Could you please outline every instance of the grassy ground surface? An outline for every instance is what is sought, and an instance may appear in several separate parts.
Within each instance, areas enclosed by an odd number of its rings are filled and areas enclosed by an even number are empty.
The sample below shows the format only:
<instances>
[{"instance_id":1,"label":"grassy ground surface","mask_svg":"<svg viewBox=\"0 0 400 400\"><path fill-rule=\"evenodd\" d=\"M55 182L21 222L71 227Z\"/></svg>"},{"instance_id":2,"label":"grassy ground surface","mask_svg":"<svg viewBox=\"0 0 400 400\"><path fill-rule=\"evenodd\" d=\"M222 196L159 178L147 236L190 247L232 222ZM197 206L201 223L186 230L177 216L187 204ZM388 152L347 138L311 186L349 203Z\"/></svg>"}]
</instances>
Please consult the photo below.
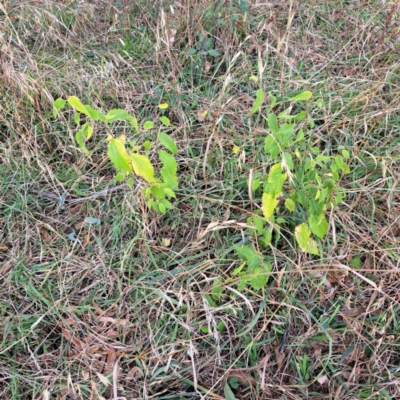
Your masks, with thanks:
<instances>
[{"instance_id":1,"label":"grassy ground surface","mask_svg":"<svg viewBox=\"0 0 400 400\"><path fill-rule=\"evenodd\" d=\"M399 250L400 226L400 4L375 0L287 0L109 1L4 0L0 5L0 399L12 399L388 399L400 399L400 257ZM261 196L248 196L249 170L267 173L269 163L261 161L267 128L263 106L259 114L248 119L257 88L283 99L307 89L324 102L314 117L317 126L312 139L334 154L343 147L351 153L350 170L341 183L347 193L344 202L329 214L329 233L320 244L321 257L303 254L289 236L289 245L271 246L263 253L273 266L267 285L259 291L238 288L231 272L241 264L232 247L250 240L243 224L261 202ZM124 108L142 121L157 116L159 102L169 103L167 114L173 124L172 136L178 145L179 187L175 208L163 216L147 210L141 190L124 187L94 196L105 189L115 187L114 170L106 158L105 131L97 130L88 146L96 151L88 158L76 145L72 128L63 119L53 117L52 104L55 99L72 95L99 109ZM217 301L211 296L215 279L223 282L223 294ZM88 216L102 220L100 226L83 223ZM278 354L286 331L291 330L285 350ZM66 193L66 200L82 199L74 203L57 201ZM139 140L155 135L149 130ZM70 240L73 231L80 242ZM205 47L209 54L198 55ZM242 149L234 155L234 145Z\"/></svg>"}]
</instances>

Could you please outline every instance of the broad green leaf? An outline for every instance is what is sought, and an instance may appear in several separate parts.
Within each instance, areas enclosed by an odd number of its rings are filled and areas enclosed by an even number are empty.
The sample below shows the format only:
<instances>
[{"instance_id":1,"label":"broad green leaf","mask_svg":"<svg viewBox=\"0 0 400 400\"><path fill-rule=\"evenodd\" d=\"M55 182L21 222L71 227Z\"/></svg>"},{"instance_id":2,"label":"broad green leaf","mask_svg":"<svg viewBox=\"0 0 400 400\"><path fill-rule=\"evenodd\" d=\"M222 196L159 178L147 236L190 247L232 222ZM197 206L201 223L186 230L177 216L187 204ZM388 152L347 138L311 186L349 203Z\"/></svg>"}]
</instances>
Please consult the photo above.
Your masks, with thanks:
<instances>
[{"instance_id":1,"label":"broad green leaf","mask_svg":"<svg viewBox=\"0 0 400 400\"><path fill-rule=\"evenodd\" d=\"M261 183L259 179L254 179L252 182L252 191L255 191L260 187Z\"/></svg>"},{"instance_id":2,"label":"broad green leaf","mask_svg":"<svg viewBox=\"0 0 400 400\"><path fill-rule=\"evenodd\" d=\"M293 212L295 209L295 202L291 199L286 199L285 204L286 208L291 212Z\"/></svg>"},{"instance_id":3,"label":"broad green leaf","mask_svg":"<svg viewBox=\"0 0 400 400\"><path fill-rule=\"evenodd\" d=\"M148 157L137 153L134 153L130 156L135 174L140 176L150 183L155 181L154 176L154 169L152 164Z\"/></svg>"},{"instance_id":4,"label":"broad green leaf","mask_svg":"<svg viewBox=\"0 0 400 400\"><path fill-rule=\"evenodd\" d=\"M146 121L145 123L144 121L143 127L145 130L149 130L153 128L154 127L154 123L151 121Z\"/></svg>"},{"instance_id":5,"label":"broad green leaf","mask_svg":"<svg viewBox=\"0 0 400 400\"><path fill-rule=\"evenodd\" d=\"M328 223L324 215L324 214L317 215L313 214L310 214L309 219L309 225L311 230L313 234L317 236L321 239L325 236L328 230Z\"/></svg>"},{"instance_id":6,"label":"broad green leaf","mask_svg":"<svg viewBox=\"0 0 400 400\"><path fill-rule=\"evenodd\" d=\"M168 103L161 103L163 104L159 104L158 107L161 109L167 109L169 107Z\"/></svg>"},{"instance_id":7,"label":"broad green leaf","mask_svg":"<svg viewBox=\"0 0 400 400\"><path fill-rule=\"evenodd\" d=\"M68 103L76 110L81 113L86 114L84 115L91 116L86 108L76 96L70 96L68 99Z\"/></svg>"},{"instance_id":8,"label":"broad green leaf","mask_svg":"<svg viewBox=\"0 0 400 400\"><path fill-rule=\"evenodd\" d=\"M146 152L148 152L150 150L151 146L152 143L149 141L145 141L143 144L143 146Z\"/></svg>"},{"instance_id":9,"label":"broad green leaf","mask_svg":"<svg viewBox=\"0 0 400 400\"><path fill-rule=\"evenodd\" d=\"M164 204L160 203L158 203L158 207L160 212L163 214L167 213L166 212L166 208Z\"/></svg>"},{"instance_id":10,"label":"broad green leaf","mask_svg":"<svg viewBox=\"0 0 400 400\"><path fill-rule=\"evenodd\" d=\"M176 145L173 139L168 135L162 132L160 132L159 135L159 139L160 141L166 149L170 151L171 153L176 154L178 150Z\"/></svg>"},{"instance_id":11,"label":"broad green leaf","mask_svg":"<svg viewBox=\"0 0 400 400\"><path fill-rule=\"evenodd\" d=\"M81 150L86 154L90 154L85 144L86 140L88 140L92 135L93 129L91 124L90 123L86 123L79 129L80 130L76 133L75 138Z\"/></svg>"},{"instance_id":12,"label":"broad green leaf","mask_svg":"<svg viewBox=\"0 0 400 400\"><path fill-rule=\"evenodd\" d=\"M274 159L277 157L280 151L280 148L277 141L272 135L268 135L267 137L266 135L265 141L264 150L266 154L270 154L271 158Z\"/></svg>"},{"instance_id":13,"label":"broad green leaf","mask_svg":"<svg viewBox=\"0 0 400 400\"><path fill-rule=\"evenodd\" d=\"M208 54L213 57L217 57L221 54L219 52L213 49L211 50L210 51L209 49Z\"/></svg>"},{"instance_id":14,"label":"broad green leaf","mask_svg":"<svg viewBox=\"0 0 400 400\"><path fill-rule=\"evenodd\" d=\"M338 167L339 168L344 172L346 173L350 172L348 165L344 162L343 157L339 155L338 154L335 158L335 162Z\"/></svg>"},{"instance_id":15,"label":"broad green leaf","mask_svg":"<svg viewBox=\"0 0 400 400\"><path fill-rule=\"evenodd\" d=\"M272 92L267 93L269 94L271 102L270 105L270 109L271 111L274 107L277 101L277 100L276 96L272 95Z\"/></svg>"},{"instance_id":16,"label":"broad green leaf","mask_svg":"<svg viewBox=\"0 0 400 400\"><path fill-rule=\"evenodd\" d=\"M310 91L305 91L289 99L291 101L302 101L309 100L312 96L312 92Z\"/></svg>"},{"instance_id":17,"label":"broad green leaf","mask_svg":"<svg viewBox=\"0 0 400 400\"><path fill-rule=\"evenodd\" d=\"M300 121L304 119L307 115L308 114L304 111L299 112L297 115L296 113L295 120L296 121Z\"/></svg>"},{"instance_id":18,"label":"broad green leaf","mask_svg":"<svg viewBox=\"0 0 400 400\"><path fill-rule=\"evenodd\" d=\"M122 121L126 121L129 116L128 112L124 111L126 110L118 109L111 109L105 116L105 118L107 122Z\"/></svg>"},{"instance_id":19,"label":"broad green leaf","mask_svg":"<svg viewBox=\"0 0 400 400\"><path fill-rule=\"evenodd\" d=\"M342 154L345 159L349 159L350 158L350 154L348 150L344 149L342 150Z\"/></svg>"},{"instance_id":20,"label":"broad green leaf","mask_svg":"<svg viewBox=\"0 0 400 400\"><path fill-rule=\"evenodd\" d=\"M111 161L115 167L118 171L124 171L128 173L132 173L132 168L130 164L130 159L126 151L123 137L118 139L110 139L108 145L108 155Z\"/></svg>"},{"instance_id":21,"label":"broad green leaf","mask_svg":"<svg viewBox=\"0 0 400 400\"><path fill-rule=\"evenodd\" d=\"M85 105L85 107L88 112L90 118L96 121L98 120L105 121L105 117L103 113L100 111L94 109L89 105Z\"/></svg>"},{"instance_id":22,"label":"broad green leaf","mask_svg":"<svg viewBox=\"0 0 400 400\"><path fill-rule=\"evenodd\" d=\"M250 283L253 289L254 290L258 290L264 287L267 283L269 277L269 273L272 269L272 265L269 263L266 264L258 267L251 273L255 275L255 276L251 278Z\"/></svg>"},{"instance_id":23,"label":"broad green leaf","mask_svg":"<svg viewBox=\"0 0 400 400\"><path fill-rule=\"evenodd\" d=\"M255 250L250 246L244 245L240 246L234 245L234 248L241 260L246 262L253 257L257 257L258 256Z\"/></svg>"},{"instance_id":24,"label":"broad green leaf","mask_svg":"<svg viewBox=\"0 0 400 400\"><path fill-rule=\"evenodd\" d=\"M294 169L294 164L293 159L291 153L285 152L284 152L282 156L283 160L286 164L290 171Z\"/></svg>"},{"instance_id":25,"label":"broad green leaf","mask_svg":"<svg viewBox=\"0 0 400 400\"><path fill-rule=\"evenodd\" d=\"M82 129L81 129L76 133L75 138L77 143L79 147L85 154L89 155L90 153L87 148L85 144L85 141L84 136L82 132Z\"/></svg>"},{"instance_id":26,"label":"broad green leaf","mask_svg":"<svg viewBox=\"0 0 400 400\"><path fill-rule=\"evenodd\" d=\"M159 202L162 203L166 208L167 209L173 209L174 207L168 200L164 198L165 199L163 199Z\"/></svg>"},{"instance_id":27,"label":"broad green leaf","mask_svg":"<svg viewBox=\"0 0 400 400\"><path fill-rule=\"evenodd\" d=\"M127 118L126 118L131 124L134 128L137 134L138 132L139 134L139 127L138 122L136 118L130 115L129 114Z\"/></svg>"},{"instance_id":28,"label":"broad green leaf","mask_svg":"<svg viewBox=\"0 0 400 400\"><path fill-rule=\"evenodd\" d=\"M277 134L279 131L279 127L276 115L272 113L271 112L268 116L268 126L271 131L273 134Z\"/></svg>"},{"instance_id":29,"label":"broad green leaf","mask_svg":"<svg viewBox=\"0 0 400 400\"><path fill-rule=\"evenodd\" d=\"M281 194L283 187L285 181L287 177L286 173L282 173L282 165L283 164L280 163L273 165L270 170L267 181L269 184L267 192L276 198L277 197Z\"/></svg>"},{"instance_id":30,"label":"broad green leaf","mask_svg":"<svg viewBox=\"0 0 400 400\"><path fill-rule=\"evenodd\" d=\"M295 142L298 142L304 140L305 137L304 132L301 128L298 132Z\"/></svg>"},{"instance_id":31,"label":"broad green leaf","mask_svg":"<svg viewBox=\"0 0 400 400\"><path fill-rule=\"evenodd\" d=\"M272 227L269 227L264 230L264 235L263 239L264 243L262 243L266 246L267 246L271 243L272 239Z\"/></svg>"},{"instance_id":32,"label":"broad green leaf","mask_svg":"<svg viewBox=\"0 0 400 400\"><path fill-rule=\"evenodd\" d=\"M263 214L267 221L269 221L274 212L274 211L277 206L279 202L276 198L276 197L268 193L264 193L262 197L262 208Z\"/></svg>"},{"instance_id":33,"label":"broad green leaf","mask_svg":"<svg viewBox=\"0 0 400 400\"><path fill-rule=\"evenodd\" d=\"M286 123L284 124L282 124L279 129L279 137L281 138L282 142L286 142L293 138L294 133L294 129L295 125L294 124L290 124Z\"/></svg>"},{"instance_id":34,"label":"broad green leaf","mask_svg":"<svg viewBox=\"0 0 400 400\"><path fill-rule=\"evenodd\" d=\"M120 181L124 180L127 174L126 171L120 171L116 174L115 178L116 182L120 182Z\"/></svg>"},{"instance_id":35,"label":"broad green leaf","mask_svg":"<svg viewBox=\"0 0 400 400\"><path fill-rule=\"evenodd\" d=\"M249 269L251 269L258 268L261 264L263 260L261 256L260 255L256 255L251 257L247 260L247 265Z\"/></svg>"},{"instance_id":36,"label":"broad green leaf","mask_svg":"<svg viewBox=\"0 0 400 400\"><path fill-rule=\"evenodd\" d=\"M154 196L155 197L160 200L164 198L164 190L158 186L154 185L151 188L151 192Z\"/></svg>"},{"instance_id":37,"label":"broad green leaf","mask_svg":"<svg viewBox=\"0 0 400 400\"><path fill-rule=\"evenodd\" d=\"M166 126L170 126L171 124L171 123L168 117L164 116L160 116L162 117L159 117L159 120Z\"/></svg>"},{"instance_id":38,"label":"broad green leaf","mask_svg":"<svg viewBox=\"0 0 400 400\"><path fill-rule=\"evenodd\" d=\"M178 180L176 176L177 164L175 158L170 154L163 150L160 150L158 154L159 154L159 158L163 165L160 171L162 177L164 181L169 185L171 189L176 189L178 186Z\"/></svg>"},{"instance_id":39,"label":"broad green leaf","mask_svg":"<svg viewBox=\"0 0 400 400\"><path fill-rule=\"evenodd\" d=\"M264 100L265 96L264 92L262 89L258 89L256 93L256 98L254 102L253 106L248 115L250 116L251 115L257 112L260 108Z\"/></svg>"},{"instance_id":40,"label":"broad green leaf","mask_svg":"<svg viewBox=\"0 0 400 400\"><path fill-rule=\"evenodd\" d=\"M75 113L73 117L75 123L79 126L80 126L80 113Z\"/></svg>"},{"instance_id":41,"label":"broad green leaf","mask_svg":"<svg viewBox=\"0 0 400 400\"><path fill-rule=\"evenodd\" d=\"M58 114L58 113L61 109L65 107L66 101L64 99L60 98L58 98L53 104L53 114L54 118L56 118Z\"/></svg>"},{"instance_id":42,"label":"broad green leaf","mask_svg":"<svg viewBox=\"0 0 400 400\"><path fill-rule=\"evenodd\" d=\"M301 249L303 251L310 254L319 255L317 244L312 238L311 240L311 233L310 229L307 224L303 223L304 224L298 225L295 229L295 238Z\"/></svg>"},{"instance_id":43,"label":"broad green leaf","mask_svg":"<svg viewBox=\"0 0 400 400\"><path fill-rule=\"evenodd\" d=\"M164 192L167 197L172 198L176 198L176 196L174 192L169 188L164 188Z\"/></svg>"}]
</instances>

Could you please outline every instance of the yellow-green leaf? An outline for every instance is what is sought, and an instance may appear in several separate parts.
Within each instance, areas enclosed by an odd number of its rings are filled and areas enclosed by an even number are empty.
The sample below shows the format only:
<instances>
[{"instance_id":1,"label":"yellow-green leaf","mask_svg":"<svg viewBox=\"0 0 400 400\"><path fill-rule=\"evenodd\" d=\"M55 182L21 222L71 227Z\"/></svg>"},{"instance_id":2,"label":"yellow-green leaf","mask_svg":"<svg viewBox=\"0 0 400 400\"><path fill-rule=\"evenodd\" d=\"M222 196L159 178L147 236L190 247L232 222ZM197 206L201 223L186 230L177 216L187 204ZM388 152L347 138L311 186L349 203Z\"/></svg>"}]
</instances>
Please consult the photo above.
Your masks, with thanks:
<instances>
[{"instance_id":1,"label":"yellow-green leaf","mask_svg":"<svg viewBox=\"0 0 400 400\"><path fill-rule=\"evenodd\" d=\"M252 108L248 115L252 115L253 114L259 110L261 106L264 101L265 95L263 90L262 89L258 89L256 93L256 98L255 100Z\"/></svg>"},{"instance_id":2,"label":"yellow-green leaf","mask_svg":"<svg viewBox=\"0 0 400 400\"><path fill-rule=\"evenodd\" d=\"M295 203L292 199L288 199L285 201L285 205L287 209L291 212L293 212L295 209Z\"/></svg>"},{"instance_id":3,"label":"yellow-green leaf","mask_svg":"<svg viewBox=\"0 0 400 400\"><path fill-rule=\"evenodd\" d=\"M76 110L88 116L91 116L86 108L76 96L70 96L68 99L68 103Z\"/></svg>"},{"instance_id":4,"label":"yellow-green leaf","mask_svg":"<svg viewBox=\"0 0 400 400\"><path fill-rule=\"evenodd\" d=\"M168 103L161 103L163 104L159 104L158 107L161 109L167 109L169 107Z\"/></svg>"},{"instance_id":5,"label":"yellow-green leaf","mask_svg":"<svg viewBox=\"0 0 400 400\"><path fill-rule=\"evenodd\" d=\"M304 224L298 225L295 229L295 238L301 249L303 251L310 254L319 255L317 244L312 238L311 240L311 233L310 229L307 224L303 223Z\"/></svg>"},{"instance_id":6,"label":"yellow-green leaf","mask_svg":"<svg viewBox=\"0 0 400 400\"><path fill-rule=\"evenodd\" d=\"M144 121L143 128L146 130L152 129L154 127L154 123L151 121L146 121L145 123Z\"/></svg>"},{"instance_id":7,"label":"yellow-green leaf","mask_svg":"<svg viewBox=\"0 0 400 400\"><path fill-rule=\"evenodd\" d=\"M310 91L305 91L289 99L291 101L302 101L309 100L312 96L312 92Z\"/></svg>"},{"instance_id":8,"label":"yellow-green leaf","mask_svg":"<svg viewBox=\"0 0 400 400\"><path fill-rule=\"evenodd\" d=\"M268 193L264 193L262 197L262 208L263 214L266 219L267 220L271 220L270 219L273 214L273 213L279 202L273 195Z\"/></svg>"},{"instance_id":9,"label":"yellow-green leaf","mask_svg":"<svg viewBox=\"0 0 400 400\"><path fill-rule=\"evenodd\" d=\"M143 155L135 153L131 154L131 159L133 167L135 174L136 174L142 177L148 182L153 182L155 181L154 176L154 169L149 158Z\"/></svg>"},{"instance_id":10,"label":"yellow-green leaf","mask_svg":"<svg viewBox=\"0 0 400 400\"><path fill-rule=\"evenodd\" d=\"M130 159L126 151L124 144L124 138L114 139L109 140L108 147L108 155L111 161L115 167L118 171L124 171L130 173L132 172L132 168L130 164Z\"/></svg>"},{"instance_id":11,"label":"yellow-green leaf","mask_svg":"<svg viewBox=\"0 0 400 400\"><path fill-rule=\"evenodd\" d=\"M162 117L159 117L159 120L166 126L170 126L171 124L171 123L168 117L164 116L160 116Z\"/></svg>"}]
</instances>

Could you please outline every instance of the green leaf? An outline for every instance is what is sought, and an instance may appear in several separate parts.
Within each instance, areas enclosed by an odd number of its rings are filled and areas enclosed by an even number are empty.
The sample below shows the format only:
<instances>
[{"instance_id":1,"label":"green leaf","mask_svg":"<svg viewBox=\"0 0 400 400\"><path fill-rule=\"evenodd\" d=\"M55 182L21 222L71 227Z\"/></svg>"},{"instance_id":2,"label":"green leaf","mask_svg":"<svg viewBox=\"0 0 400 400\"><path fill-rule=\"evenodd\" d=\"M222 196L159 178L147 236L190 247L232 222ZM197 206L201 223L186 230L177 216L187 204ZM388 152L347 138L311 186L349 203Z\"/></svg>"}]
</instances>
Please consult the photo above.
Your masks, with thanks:
<instances>
[{"instance_id":1,"label":"green leaf","mask_svg":"<svg viewBox=\"0 0 400 400\"><path fill-rule=\"evenodd\" d=\"M282 193L283 186L285 181L287 177L286 173L282 173L282 165L283 164L280 163L273 165L270 170L267 181L270 185L266 186L267 190L264 190L269 194L270 194L276 198L277 197Z\"/></svg>"},{"instance_id":2,"label":"green leaf","mask_svg":"<svg viewBox=\"0 0 400 400\"><path fill-rule=\"evenodd\" d=\"M155 181L154 176L154 169L152 164L148 157L137 153L134 153L130 156L135 174L140 176L150 183Z\"/></svg>"},{"instance_id":3,"label":"green leaf","mask_svg":"<svg viewBox=\"0 0 400 400\"><path fill-rule=\"evenodd\" d=\"M169 119L169 118L166 117L166 116L163 116L159 117L159 119L164 125L168 127L169 125L170 127L171 123Z\"/></svg>"},{"instance_id":4,"label":"green leaf","mask_svg":"<svg viewBox=\"0 0 400 400\"><path fill-rule=\"evenodd\" d=\"M276 95L275 97L272 93L272 92L267 93L269 94L271 102L269 107L271 111L273 109L277 101Z\"/></svg>"},{"instance_id":5,"label":"green leaf","mask_svg":"<svg viewBox=\"0 0 400 400\"><path fill-rule=\"evenodd\" d=\"M130 115L128 115L126 119L129 121L134 128L137 134L138 132L139 134L139 127L138 122L136 118Z\"/></svg>"},{"instance_id":6,"label":"green leaf","mask_svg":"<svg viewBox=\"0 0 400 400\"><path fill-rule=\"evenodd\" d=\"M61 109L65 107L66 101L64 99L60 98L58 98L53 104L53 114L54 118L56 118L58 114L58 113Z\"/></svg>"},{"instance_id":7,"label":"green leaf","mask_svg":"<svg viewBox=\"0 0 400 400\"><path fill-rule=\"evenodd\" d=\"M113 139L109 140L108 149L108 155L111 161L115 167L118 171L124 171L128 173L132 173L132 168L130 164L130 159L126 151L123 138L119 138L117 139Z\"/></svg>"},{"instance_id":8,"label":"green leaf","mask_svg":"<svg viewBox=\"0 0 400 400\"><path fill-rule=\"evenodd\" d=\"M158 137L160 141L166 149L170 151L171 153L176 154L178 150L176 145L173 139L168 135L162 132L160 132Z\"/></svg>"},{"instance_id":9,"label":"green leaf","mask_svg":"<svg viewBox=\"0 0 400 400\"><path fill-rule=\"evenodd\" d=\"M273 160L274 159L278 156L278 155L280 151L280 148L277 141L272 135L268 135L267 137L266 135L265 141L264 150L266 154L270 154Z\"/></svg>"},{"instance_id":10,"label":"green leaf","mask_svg":"<svg viewBox=\"0 0 400 400\"><path fill-rule=\"evenodd\" d=\"M269 221L274 212L274 211L277 206L279 202L274 195L272 195L268 193L264 193L262 197L262 208L263 214L267 221Z\"/></svg>"},{"instance_id":11,"label":"green leaf","mask_svg":"<svg viewBox=\"0 0 400 400\"><path fill-rule=\"evenodd\" d=\"M346 173L350 172L348 165L344 162L343 157L339 155L338 154L335 158L335 163L342 171Z\"/></svg>"},{"instance_id":12,"label":"green leaf","mask_svg":"<svg viewBox=\"0 0 400 400\"><path fill-rule=\"evenodd\" d=\"M208 52L208 56L209 55L213 57L217 57L221 55L220 54L218 51L214 50L209 50Z\"/></svg>"},{"instance_id":13,"label":"green leaf","mask_svg":"<svg viewBox=\"0 0 400 400\"><path fill-rule=\"evenodd\" d=\"M158 154L159 154L159 158L163 165L160 171L162 177L164 181L169 185L172 190L178 188L178 180L176 176L177 168L177 164L175 158L170 154L163 150L160 150Z\"/></svg>"},{"instance_id":14,"label":"green leaf","mask_svg":"<svg viewBox=\"0 0 400 400\"><path fill-rule=\"evenodd\" d=\"M257 275L252 278L251 277L250 283L253 289L254 290L258 290L264 287L267 283L269 277L269 273L272 269L272 265L269 263L265 264L267 265L263 265L259 267L258 267L252 271L252 274Z\"/></svg>"},{"instance_id":15,"label":"green leaf","mask_svg":"<svg viewBox=\"0 0 400 400\"><path fill-rule=\"evenodd\" d=\"M303 223L304 224L298 225L295 229L295 238L301 249L303 251L310 254L319 255L317 244L314 240L310 238L311 234L310 228L309 228L307 224Z\"/></svg>"},{"instance_id":16,"label":"green leaf","mask_svg":"<svg viewBox=\"0 0 400 400\"><path fill-rule=\"evenodd\" d=\"M289 99L291 101L304 101L309 100L312 96L312 92L310 91L305 91Z\"/></svg>"},{"instance_id":17,"label":"green leaf","mask_svg":"<svg viewBox=\"0 0 400 400\"><path fill-rule=\"evenodd\" d=\"M105 116L105 118L107 122L122 121L126 121L129 116L128 112L124 111L126 110L118 109L111 109Z\"/></svg>"},{"instance_id":18,"label":"green leaf","mask_svg":"<svg viewBox=\"0 0 400 400\"><path fill-rule=\"evenodd\" d=\"M166 212L166 208L164 204L160 203L158 203L158 207L160 212L163 214L167 213Z\"/></svg>"},{"instance_id":19,"label":"green leaf","mask_svg":"<svg viewBox=\"0 0 400 400\"><path fill-rule=\"evenodd\" d=\"M86 114L84 115L91 116L86 108L76 96L70 96L68 99L68 103L76 110L81 113Z\"/></svg>"},{"instance_id":20,"label":"green leaf","mask_svg":"<svg viewBox=\"0 0 400 400\"><path fill-rule=\"evenodd\" d=\"M224 395L226 399L227 400L238 400L235 396L231 389L230 388L228 382L226 382L224 386Z\"/></svg>"},{"instance_id":21,"label":"green leaf","mask_svg":"<svg viewBox=\"0 0 400 400\"><path fill-rule=\"evenodd\" d=\"M255 191L260 187L261 183L259 179L254 179L252 182L252 191Z\"/></svg>"},{"instance_id":22,"label":"green leaf","mask_svg":"<svg viewBox=\"0 0 400 400\"><path fill-rule=\"evenodd\" d=\"M328 230L328 223L324 215L324 214L317 215L313 214L310 214L309 221L308 220L309 224L311 230L313 234L317 236L321 239L325 236Z\"/></svg>"},{"instance_id":23,"label":"green leaf","mask_svg":"<svg viewBox=\"0 0 400 400\"><path fill-rule=\"evenodd\" d=\"M143 128L146 130L149 130L153 128L154 127L154 123L151 121L147 121L143 124Z\"/></svg>"},{"instance_id":24,"label":"green leaf","mask_svg":"<svg viewBox=\"0 0 400 400\"><path fill-rule=\"evenodd\" d=\"M85 141L89 139L92 135L93 129L91 124L89 123L85 123L79 130L76 134L75 137L76 141L80 148L84 153L89 155L90 154L87 148L86 149Z\"/></svg>"},{"instance_id":25,"label":"green leaf","mask_svg":"<svg viewBox=\"0 0 400 400\"><path fill-rule=\"evenodd\" d=\"M176 198L176 196L174 192L169 188L164 188L164 191L165 195L169 197L170 198Z\"/></svg>"},{"instance_id":26,"label":"green leaf","mask_svg":"<svg viewBox=\"0 0 400 400\"><path fill-rule=\"evenodd\" d=\"M255 100L252 108L248 115L250 116L259 110L264 100L265 96L264 92L262 89L258 89L256 92L256 98Z\"/></svg>"},{"instance_id":27,"label":"green leaf","mask_svg":"<svg viewBox=\"0 0 400 400\"><path fill-rule=\"evenodd\" d=\"M344 149L342 150L342 154L345 159L349 159L350 158L350 154L348 150Z\"/></svg>"},{"instance_id":28,"label":"green leaf","mask_svg":"<svg viewBox=\"0 0 400 400\"><path fill-rule=\"evenodd\" d=\"M164 198L165 199L163 199L159 202L162 203L166 208L167 209L173 209L174 207L168 200Z\"/></svg>"},{"instance_id":29,"label":"green leaf","mask_svg":"<svg viewBox=\"0 0 400 400\"><path fill-rule=\"evenodd\" d=\"M291 199L286 199L285 204L286 208L291 212L293 212L295 209L295 202Z\"/></svg>"},{"instance_id":30,"label":"green leaf","mask_svg":"<svg viewBox=\"0 0 400 400\"><path fill-rule=\"evenodd\" d=\"M120 171L116 174L115 178L116 182L119 182L126 178L127 173L124 171Z\"/></svg>"},{"instance_id":31,"label":"green leaf","mask_svg":"<svg viewBox=\"0 0 400 400\"><path fill-rule=\"evenodd\" d=\"M80 126L80 113L75 113L73 117L75 123L79 126Z\"/></svg>"},{"instance_id":32,"label":"green leaf","mask_svg":"<svg viewBox=\"0 0 400 400\"><path fill-rule=\"evenodd\" d=\"M157 185L153 185L151 188L151 192L155 198L160 199L160 200L164 198L164 190L158 186Z\"/></svg>"},{"instance_id":33,"label":"green leaf","mask_svg":"<svg viewBox=\"0 0 400 400\"><path fill-rule=\"evenodd\" d=\"M272 133L276 135L279 131L279 127L276 115L272 113L271 112L268 116L268 126Z\"/></svg>"},{"instance_id":34,"label":"green leaf","mask_svg":"<svg viewBox=\"0 0 400 400\"><path fill-rule=\"evenodd\" d=\"M100 111L94 109L89 105L85 105L85 107L88 112L90 118L96 121L98 120L105 121L105 117L103 113Z\"/></svg>"},{"instance_id":35,"label":"green leaf","mask_svg":"<svg viewBox=\"0 0 400 400\"><path fill-rule=\"evenodd\" d=\"M159 109L167 109L169 107L168 103L162 103L158 105Z\"/></svg>"},{"instance_id":36,"label":"green leaf","mask_svg":"<svg viewBox=\"0 0 400 400\"><path fill-rule=\"evenodd\" d=\"M290 124L287 123L283 124L282 124L279 129L279 137L280 137L282 142L286 142L290 140L292 137L294 133L294 129L295 125L294 124Z\"/></svg>"}]
</instances>

